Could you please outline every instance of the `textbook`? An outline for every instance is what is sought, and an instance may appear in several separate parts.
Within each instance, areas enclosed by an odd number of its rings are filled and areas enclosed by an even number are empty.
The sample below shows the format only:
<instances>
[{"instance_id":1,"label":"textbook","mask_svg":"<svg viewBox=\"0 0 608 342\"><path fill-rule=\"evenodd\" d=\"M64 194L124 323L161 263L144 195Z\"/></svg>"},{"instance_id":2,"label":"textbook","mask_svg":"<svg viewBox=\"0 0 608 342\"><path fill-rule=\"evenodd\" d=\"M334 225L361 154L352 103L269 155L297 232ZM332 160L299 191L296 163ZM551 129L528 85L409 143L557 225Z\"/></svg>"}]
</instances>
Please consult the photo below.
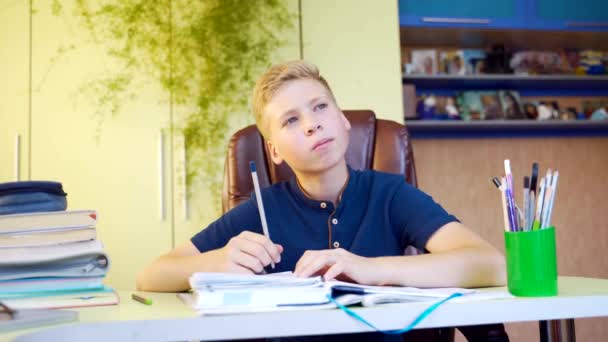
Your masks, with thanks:
<instances>
[{"instance_id":1,"label":"textbook","mask_svg":"<svg viewBox=\"0 0 608 342\"><path fill-rule=\"evenodd\" d=\"M49 277L45 278L34 278L0 281L0 301L6 298L26 296L38 293L49 292L93 290L99 290L105 287L102 282L103 277L82 277L78 278L74 277L70 278L66 277Z\"/></svg>"},{"instance_id":2,"label":"textbook","mask_svg":"<svg viewBox=\"0 0 608 342\"><path fill-rule=\"evenodd\" d=\"M26 309L47 309L70 308L97 306L115 305L119 303L119 295L111 288L106 286L95 290L65 291L54 291L36 292L8 295L3 296L0 294L3 303L13 309L19 310Z\"/></svg>"},{"instance_id":3,"label":"textbook","mask_svg":"<svg viewBox=\"0 0 608 342\"><path fill-rule=\"evenodd\" d=\"M27 278L58 277L100 277L105 275L109 268L110 261L99 240L88 241L57 245L34 247L6 248L0 248L0 281L13 280Z\"/></svg>"},{"instance_id":4,"label":"textbook","mask_svg":"<svg viewBox=\"0 0 608 342\"><path fill-rule=\"evenodd\" d=\"M266 275L248 275L221 273L194 273L189 280L193 292L189 294L180 294L181 299L201 314L208 315L251 312L335 308L336 304L330 301L329 297L335 298L338 303L345 305L359 304L369 306L387 303L395 303L413 301L433 301L446 298L456 293L465 294L474 293L476 290L455 288L424 289L409 287L385 286L368 286L334 280L324 282L321 277L302 278L296 277L290 272Z\"/></svg>"},{"instance_id":5,"label":"textbook","mask_svg":"<svg viewBox=\"0 0 608 342\"><path fill-rule=\"evenodd\" d=\"M74 210L72 211L61 211L41 212L25 213L6 215L0 215L0 234L17 233L41 231L77 229L82 228L94 227L97 220L97 213L93 210Z\"/></svg>"},{"instance_id":6,"label":"textbook","mask_svg":"<svg viewBox=\"0 0 608 342\"><path fill-rule=\"evenodd\" d=\"M93 240L97 237L95 228L83 228L85 229L61 230L37 231L31 232L22 232L16 233L0 234L0 248L31 247L54 245Z\"/></svg>"}]
</instances>

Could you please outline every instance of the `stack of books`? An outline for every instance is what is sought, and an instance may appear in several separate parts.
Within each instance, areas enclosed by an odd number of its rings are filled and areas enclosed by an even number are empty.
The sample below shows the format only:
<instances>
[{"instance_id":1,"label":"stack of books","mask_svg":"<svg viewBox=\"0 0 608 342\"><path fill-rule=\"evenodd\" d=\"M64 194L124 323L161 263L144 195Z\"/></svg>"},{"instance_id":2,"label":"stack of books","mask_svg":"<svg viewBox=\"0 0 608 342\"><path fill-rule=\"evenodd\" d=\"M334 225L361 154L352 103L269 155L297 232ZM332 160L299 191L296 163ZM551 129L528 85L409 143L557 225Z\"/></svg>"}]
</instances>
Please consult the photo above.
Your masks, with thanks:
<instances>
[{"instance_id":1,"label":"stack of books","mask_svg":"<svg viewBox=\"0 0 608 342\"><path fill-rule=\"evenodd\" d=\"M118 296L113 290L102 283L109 267L109 259L96 233L97 212L90 210L63 211L41 212L0 215L0 301L14 309L51 308L79 307L118 304Z\"/></svg>"}]
</instances>

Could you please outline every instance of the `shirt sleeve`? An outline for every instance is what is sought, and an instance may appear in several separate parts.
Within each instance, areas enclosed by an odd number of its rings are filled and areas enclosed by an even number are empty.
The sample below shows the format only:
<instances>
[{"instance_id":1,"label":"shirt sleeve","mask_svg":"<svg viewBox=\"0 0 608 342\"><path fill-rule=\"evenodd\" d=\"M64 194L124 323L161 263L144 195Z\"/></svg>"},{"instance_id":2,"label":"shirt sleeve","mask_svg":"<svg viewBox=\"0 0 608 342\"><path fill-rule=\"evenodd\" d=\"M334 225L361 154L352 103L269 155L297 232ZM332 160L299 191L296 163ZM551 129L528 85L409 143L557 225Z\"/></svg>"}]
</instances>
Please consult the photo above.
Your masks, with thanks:
<instances>
[{"instance_id":1,"label":"shirt sleeve","mask_svg":"<svg viewBox=\"0 0 608 342\"><path fill-rule=\"evenodd\" d=\"M425 250L426 245L431 236L440 228L445 224L456 221L459 222L456 217L446 212L439 204L434 201L432 197L405 182L399 182L401 184L394 195L390 205L390 213L391 221L399 231L404 248L411 245L421 250Z\"/></svg>"},{"instance_id":2,"label":"shirt sleeve","mask_svg":"<svg viewBox=\"0 0 608 342\"><path fill-rule=\"evenodd\" d=\"M246 230L262 234L261 223L255 200L252 196L250 199L240 204L224 214L220 218L213 222L204 229L192 237L191 241L201 253L224 247L232 237L236 236Z\"/></svg>"}]
</instances>

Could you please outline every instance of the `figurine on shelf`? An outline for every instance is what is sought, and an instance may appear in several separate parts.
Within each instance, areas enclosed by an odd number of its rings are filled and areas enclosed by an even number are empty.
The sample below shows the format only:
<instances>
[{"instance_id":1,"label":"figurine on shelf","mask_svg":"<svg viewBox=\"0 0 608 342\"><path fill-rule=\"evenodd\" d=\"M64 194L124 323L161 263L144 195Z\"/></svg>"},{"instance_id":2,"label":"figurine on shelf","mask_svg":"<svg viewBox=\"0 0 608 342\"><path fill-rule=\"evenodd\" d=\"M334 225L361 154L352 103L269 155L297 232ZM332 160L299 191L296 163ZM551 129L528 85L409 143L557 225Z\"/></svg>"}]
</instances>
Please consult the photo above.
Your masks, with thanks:
<instances>
[{"instance_id":1,"label":"figurine on shelf","mask_svg":"<svg viewBox=\"0 0 608 342\"><path fill-rule=\"evenodd\" d=\"M525 103L524 106L524 110L525 114L528 119L536 120L538 117L538 113L537 106L533 103Z\"/></svg>"},{"instance_id":2,"label":"figurine on shelf","mask_svg":"<svg viewBox=\"0 0 608 342\"><path fill-rule=\"evenodd\" d=\"M590 117L590 120L607 120L608 118L608 114L605 109L605 108L602 107L594 111Z\"/></svg>"},{"instance_id":3,"label":"figurine on shelf","mask_svg":"<svg viewBox=\"0 0 608 342\"><path fill-rule=\"evenodd\" d=\"M538 107L538 120L549 120L553 119L553 112L554 112L553 108L548 105L544 102L543 103L542 101Z\"/></svg>"},{"instance_id":4,"label":"figurine on shelf","mask_svg":"<svg viewBox=\"0 0 608 342\"><path fill-rule=\"evenodd\" d=\"M460 117L459 112L454 99L453 97L448 97L446 100L445 110L448 116L449 121L450 120L460 120Z\"/></svg>"},{"instance_id":5,"label":"figurine on shelf","mask_svg":"<svg viewBox=\"0 0 608 342\"><path fill-rule=\"evenodd\" d=\"M560 119L563 120L576 120L577 118L577 113L576 108L571 107L567 107L569 108L563 109L560 112Z\"/></svg>"},{"instance_id":6,"label":"figurine on shelf","mask_svg":"<svg viewBox=\"0 0 608 342\"><path fill-rule=\"evenodd\" d=\"M576 74L599 75L607 73L603 64L603 53L599 51L591 50L584 50L580 52L579 66L576 70Z\"/></svg>"},{"instance_id":7,"label":"figurine on shelf","mask_svg":"<svg viewBox=\"0 0 608 342\"><path fill-rule=\"evenodd\" d=\"M424 105L421 114L421 119L426 120L435 118L436 106L437 102L435 96L431 95L425 98L424 101Z\"/></svg>"}]
</instances>

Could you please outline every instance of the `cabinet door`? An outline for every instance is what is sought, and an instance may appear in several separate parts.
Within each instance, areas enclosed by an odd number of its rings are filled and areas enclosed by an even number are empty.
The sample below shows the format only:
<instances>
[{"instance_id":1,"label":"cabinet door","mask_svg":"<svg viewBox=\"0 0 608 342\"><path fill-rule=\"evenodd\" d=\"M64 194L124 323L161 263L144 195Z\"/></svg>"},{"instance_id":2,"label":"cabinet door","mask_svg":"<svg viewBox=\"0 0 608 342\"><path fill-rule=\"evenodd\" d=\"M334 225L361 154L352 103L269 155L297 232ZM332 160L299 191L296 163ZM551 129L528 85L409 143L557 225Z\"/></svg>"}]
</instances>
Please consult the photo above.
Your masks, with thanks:
<instances>
[{"instance_id":1,"label":"cabinet door","mask_svg":"<svg viewBox=\"0 0 608 342\"><path fill-rule=\"evenodd\" d=\"M28 176L28 151L29 140L28 136L29 110L29 20L30 13L29 3L25 1L15 1L1 7L0 14L0 43L0 81L0 182L6 182L20 180L26 180Z\"/></svg>"},{"instance_id":2,"label":"cabinet door","mask_svg":"<svg viewBox=\"0 0 608 342\"><path fill-rule=\"evenodd\" d=\"M91 39L85 27L70 15L73 2L63 2L64 14L60 16L52 15L49 2L36 2L36 13L33 18L33 80L34 90L32 98L32 179L61 180L68 195L68 209L96 209L99 213L97 233L111 259L110 271L105 283L116 288L129 289L135 288L135 275L155 257L170 250L172 246L172 221L170 168L171 152L169 131L163 129L169 125L168 95L155 88L140 75L133 75L133 81L140 85L136 90L136 99L127 103L116 116L106 115L99 126L98 101L104 93L99 91L91 96L82 95L81 87L89 81L113 75L120 66L107 56L106 42Z\"/></svg>"},{"instance_id":3,"label":"cabinet door","mask_svg":"<svg viewBox=\"0 0 608 342\"><path fill-rule=\"evenodd\" d=\"M494 1L474 0L462 0L458 1L442 0L427 0L423 1L413 0L399 0L399 9L400 25L405 26L450 27L456 27L521 28L524 22L525 7L524 0L498 0Z\"/></svg>"},{"instance_id":4,"label":"cabinet door","mask_svg":"<svg viewBox=\"0 0 608 342\"><path fill-rule=\"evenodd\" d=\"M586 31L608 31L608 1L592 0L537 0L531 2L530 17L528 20L531 26L540 29L563 29L577 31L581 30Z\"/></svg>"}]
</instances>

